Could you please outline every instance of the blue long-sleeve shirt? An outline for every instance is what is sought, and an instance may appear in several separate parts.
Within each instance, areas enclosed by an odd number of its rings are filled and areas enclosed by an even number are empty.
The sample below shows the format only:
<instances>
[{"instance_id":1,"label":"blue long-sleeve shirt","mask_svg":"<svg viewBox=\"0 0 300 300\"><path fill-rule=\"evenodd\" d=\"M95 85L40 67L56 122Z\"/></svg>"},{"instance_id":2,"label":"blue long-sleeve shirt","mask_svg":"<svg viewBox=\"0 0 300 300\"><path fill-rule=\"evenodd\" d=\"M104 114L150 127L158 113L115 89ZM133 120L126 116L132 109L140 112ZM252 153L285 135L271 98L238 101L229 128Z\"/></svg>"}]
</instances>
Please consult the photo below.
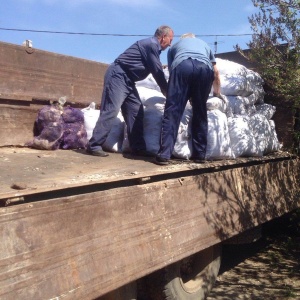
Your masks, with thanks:
<instances>
[{"instance_id":1,"label":"blue long-sleeve shirt","mask_svg":"<svg viewBox=\"0 0 300 300\"><path fill-rule=\"evenodd\" d=\"M126 73L129 78L134 82L139 81L144 79L151 73L162 91L167 91L167 82L165 78L162 65L159 57L162 50L159 42L156 37L151 37L149 38L143 39L136 42L121 54L115 61L115 62L119 64Z\"/></svg>"}]
</instances>

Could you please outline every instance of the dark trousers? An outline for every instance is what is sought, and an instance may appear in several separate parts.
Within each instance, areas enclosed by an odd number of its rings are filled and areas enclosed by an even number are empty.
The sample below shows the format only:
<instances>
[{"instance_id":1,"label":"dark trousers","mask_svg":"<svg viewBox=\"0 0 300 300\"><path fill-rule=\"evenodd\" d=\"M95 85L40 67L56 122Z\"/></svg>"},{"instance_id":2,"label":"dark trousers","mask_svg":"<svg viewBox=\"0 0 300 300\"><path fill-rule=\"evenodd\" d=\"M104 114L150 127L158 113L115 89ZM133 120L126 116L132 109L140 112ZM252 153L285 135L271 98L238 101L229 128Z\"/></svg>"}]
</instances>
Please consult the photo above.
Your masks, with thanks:
<instances>
[{"instance_id":1,"label":"dark trousers","mask_svg":"<svg viewBox=\"0 0 300 300\"><path fill-rule=\"evenodd\" d=\"M127 128L127 132L130 146L133 151L138 150L146 150L146 145L143 136L143 121L144 113L143 106L136 88L134 82L132 81L118 64L112 63L106 72L104 79L104 83L99 118L93 131L93 135L89 141L88 148L93 151L100 149L105 141L113 125L113 123L119 112L121 109Z\"/></svg>"},{"instance_id":2,"label":"dark trousers","mask_svg":"<svg viewBox=\"0 0 300 300\"><path fill-rule=\"evenodd\" d=\"M207 136L208 126L206 104L212 85L214 78L214 72L205 64L196 60L188 59L180 63L175 69L171 71L168 86L168 91L162 124L161 134L160 149L157 155L163 158L170 159L173 151L176 140L181 119L188 100L190 99L192 103L193 114L192 121L192 146L193 144L192 154L193 158L205 159L207 143Z\"/></svg>"}]
</instances>

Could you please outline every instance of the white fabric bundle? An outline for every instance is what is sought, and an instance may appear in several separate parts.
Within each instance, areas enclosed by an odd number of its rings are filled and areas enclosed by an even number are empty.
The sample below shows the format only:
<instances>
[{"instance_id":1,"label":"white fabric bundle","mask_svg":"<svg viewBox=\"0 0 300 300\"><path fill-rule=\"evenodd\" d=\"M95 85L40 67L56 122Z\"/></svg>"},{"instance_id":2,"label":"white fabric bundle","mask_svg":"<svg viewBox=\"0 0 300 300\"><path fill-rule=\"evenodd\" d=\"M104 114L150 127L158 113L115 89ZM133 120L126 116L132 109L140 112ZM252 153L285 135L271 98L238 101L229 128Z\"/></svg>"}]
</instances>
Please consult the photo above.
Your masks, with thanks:
<instances>
[{"instance_id":1,"label":"white fabric bundle","mask_svg":"<svg viewBox=\"0 0 300 300\"><path fill-rule=\"evenodd\" d=\"M112 152L122 152L122 146L124 138L124 132L125 122L121 112L120 111L115 120L114 119L113 125L110 132L109 133L107 138L102 146L104 150Z\"/></svg>"},{"instance_id":2,"label":"white fabric bundle","mask_svg":"<svg viewBox=\"0 0 300 300\"><path fill-rule=\"evenodd\" d=\"M262 154L267 154L276 151L280 150L280 143L278 142L277 135L275 129L275 125L274 121L270 122L272 120L268 120L265 115L258 113L256 113L250 117L250 122L256 141L258 149L258 151L264 153Z\"/></svg>"},{"instance_id":3,"label":"white fabric bundle","mask_svg":"<svg viewBox=\"0 0 300 300\"><path fill-rule=\"evenodd\" d=\"M159 104L164 106L166 100L162 93L159 91L151 89L144 87L137 87L137 90L139 94L141 101L144 106L145 107L154 108L154 106Z\"/></svg>"},{"instance_id":4,"label":"white fabric bundle","mask_svg":"<svg viewBox=\"0 0 300 300\"><path fill-rule=\"evenodd\" d=\"M87 134L87 140L89 140L92 136L93 130L98 119L99 118L100 110L96 110L95 108L96 106L95 102L91 102L89 106L80 110L83 112L84 116L84 124Z\"/></svg>"},{"instance_id":5,"label":"white fabric bundle","mask_svg":"<svg viewBox=\"0 0 300 300\"><path fill-rule=\"evenodd\" d=\"M230 113L232 113L232 111L230 108L229 102L228 98L224 95L223 96L224 100L221 99L217 97L209 97L209 99L207 101L206 106L207 110L212 110L217 109L226 114L227 115Z\"/></svg>"},{"instance_id":6,"label":"white fabric bundle","mask_svg":"<svg viewBox=\"0 0 300 300\"><path fill-rule=\"evenodd\" d=\"M263 83L263 81L259 74L237 63L230 61L217 58L216 63L220 74L221 84L221 93L225 95L240 96L247 97L255 92L256 97L255 102L259 100L264 94L263 89L260 89Z\"/></svg>"},{"instance_id":7,"label":"white fabric bundle","mask_svg":"<svg viewBox=\"0 0 300 300\"><path fill-rule=\"evenodd\" d=\"M187 103L187 105L180 122L177 138L174 146L173 153L172 153L175 157L179 158L188 159L191 157L192 153L191 126L192 110L191 104Z\"/></svg>"},{"instance_id":8,"label":"white fabric bundle","mask_svg":"<svg viewBox=\"0 0 300 300\"><path fill-rule=\"evenodd\" d=\"M234 76L232 75L246 76L248 71L246 67L242 65L228 60L217 58L216 59L216 64L220 74L221 75Z\"/></svg>"},{"instance_id":9,"label":"white fabric bundle","mask_svg":"<svg viewBox=\"0 0 300 300\"><path fill-rule=\"evenodd\" d=\"M217 109L212 110L208 111L208 137L207 135L208 142L207 146L206 159L212 160L215 159L227 159L234 158L234 155L231 149L229 132L228 130L227 119L226 115ZM173 155L178 158L189 159L192 155L192 136L191 129L192 109L189 104L188 104L185 110L180 124L177 138L173 152Z\"/></svg>"},{"instance_id":10,"label":"white fabric bundle","mask_svg":"<svg viewBox=\"0 0 300 300\"><path fill-rule=\"evenodd\" d=\"M271 130L269 138L269 142L266 147L266 153L270 153L275 152L280 150L282 146L279 142L278 139L275 127L275 122L272 120L268 120L270 125Z\"/></svg>"},{"instance_id":11,"label":"white fabric bundle","mask_svg":"<svg viewBox=\"0 0 300 300\"><path fill-rule=\"evenodd\" d=\"M261 156L264 154L260 151L259 151L255 137L251 127L249 117L243 116L237 116L228 118L228 124L229 132L231 143L231 147L234 154L237 159L237 157L256 156Z\"/></svg>"},{"instance_id":12,"label":"white fabric bundle","mask_svg":"<svg viewBox=\"0 0 300 300\"><path fill-rule=\"evenodd\" d=\"M142 87L155 90L160 91L160 89L153 76L151 75L153 74L149 74L145 79L136 82L136 87Z\"/></svg>"},{"instance_id":13,"label":"white fabric bundle","mask_svg":"<svg viewBox=\"0 0 300 300\"><path fill-rule=\"evenodd\" d=\"M125 121L120 111L118 115L114 121L113 126L104 144L103 145L103 149L113 152L121 152L122 148L124 128ZM95 109L96 105L93 101L88 107L82 109L84 116L84 125L87 132L87 138L88 140L92 137L93 131L100 114L100 110Z\"/></svg>"},{"instance_id":14,"label":"white fabric bundle","mask_svg":"<svg viewBox=\"0 0 300 300\"><path fill-rule=\"evenodd\" d=\"M228 101L230 109L234 115L247 115L247 108L245 102L244 97L238 96L227 96Z\"/></svg>"},{"instance_id":15,"label":"white fabric bundle","mask_svg":"<svg viewBox=\"0 0 300 300\"><path fill-rule=\"evenodd\" d=\"M230 61L217 58L217 65L221 78L221 90L224 100L210 96L206 104L208 112L208 141L206 159L213 160L252 156L261 156L279 150L280 146L275 129L275 123L271 120L276 110L274 106L264 103L263 81L259 74L246 68L239 64ZM161 127L165 103L165 98L151 74L145 79L135 84L144 107L144 136L148 152L156 154L159 149ZM191 132L192 106L188 103L181 120L176 141L173 152L173 156L184 159L190 159L192 155L192 137ZM126 152L130 151L126 127L121 113L120 112L104 146L106 150L117 152ZM89 139L99 116L99 110L95 110L95 105L91 103L89 107L83 110L85 118L85 124ZM168 69L164 69L167 80L169 76Z\"/></svg>"},{"instance_id":16,"label":"white fabric bundle","mask_svg":"<svg viewBox=\"0 0 300 300\"><path fill-rule=\"evenodd\" d=\"M215 110L208 111L208 139L206 155L206 159L212 160L215 159L230 159L235 158L234 154L231 148L231 144L229 132L228 127L228 123L226 115L217 109Z\"/></svg>"},{"instance_id":17,"label":"white fabric bundle","mask_svg":"<svg viewBox=\"0 0 300 300\"><path fill-rule=\"evenodd\" d=\"M238 75L230 75L232 76L224 75L220 75L220 79L222 83L221 88L221 93L225 95L247 96L254 92L253 91L253 90L244 76Z\"/></svg>"},{"instance_id":18,"label":"white fabric bundle","mask_svg":"<svg viewBox=\"0 0 300 300\"><path fill-rule=\"evenodd\" d=\"M256 105L256 109L257 113L264 115L269 121L274 115L276 111L276 107L266 103L262 104Z\"/></svg>"},{"instance_id":19,"label":"white fabric bundle","mask_svg":"<svg viewBox=\"0 0 300 300\"><path fill-rule=\"evenodd\" d=\"M259 153L266 154L267 145L269 144L269 139L271 132L271 128L269 123L267 119L264 115L260 114L255 114L250 117L250 125L252 129L256 142L257 148L259 152Z\"/></svg>"}]
</instances>

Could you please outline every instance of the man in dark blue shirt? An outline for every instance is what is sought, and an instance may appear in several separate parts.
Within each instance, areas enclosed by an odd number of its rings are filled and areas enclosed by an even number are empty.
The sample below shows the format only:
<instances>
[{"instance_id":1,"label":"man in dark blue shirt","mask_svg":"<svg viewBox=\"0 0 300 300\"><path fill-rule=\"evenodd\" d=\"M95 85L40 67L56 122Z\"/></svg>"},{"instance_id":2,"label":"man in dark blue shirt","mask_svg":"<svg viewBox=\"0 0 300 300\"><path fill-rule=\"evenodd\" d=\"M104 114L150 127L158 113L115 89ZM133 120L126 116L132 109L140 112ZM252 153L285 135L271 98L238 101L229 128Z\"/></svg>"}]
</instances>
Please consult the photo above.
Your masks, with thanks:
<instances>
[{"instance_id":1,"label":"man in dark blue shirt","mask_svg":"<svg viewBox=\"0 0 300 300\"><path fill-rule=\"evenodd\" d=\"M159 57L161 52L171 45L174 34L172 29L168 26L160 26L156 31L154 36L136 42L123 53L111 64L106 72L104 79L104 84L100 109L100 115L88 144L87 149L88 154L104 157L109 155L103 151L102 146L106 139L112 127L113 122L121 109L126 124L129 143L133 155L151 156L146 150L146 146L143 135L143 119L144 113L143 106L134 83L144 79L151 73L165 96L167 91L167 82L165 78L162 65Z\"/></svg>"}]
</instances>

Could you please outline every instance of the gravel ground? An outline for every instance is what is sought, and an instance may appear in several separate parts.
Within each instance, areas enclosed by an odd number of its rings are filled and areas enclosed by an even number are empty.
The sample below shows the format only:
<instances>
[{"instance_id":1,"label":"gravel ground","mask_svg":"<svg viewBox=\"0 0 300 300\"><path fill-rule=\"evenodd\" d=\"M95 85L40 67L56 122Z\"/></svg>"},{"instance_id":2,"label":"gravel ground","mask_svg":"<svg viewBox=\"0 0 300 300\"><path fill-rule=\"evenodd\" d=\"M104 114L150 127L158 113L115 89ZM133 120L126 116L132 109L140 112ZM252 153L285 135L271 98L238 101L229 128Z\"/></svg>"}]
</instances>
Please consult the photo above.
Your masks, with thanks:
<instances>
[{"instance_id":1,"label":"gravel ground","mask_svg":"<svg viewBox=\"0 0 300 300\"><path fill-rule=\"evenodd\" d=\"M221 269L216 283L207 300L233 300L237 299L266 300L300 299L300 212L279 219L268 224L264 229L264 237L255 243L246 245L237 245L239 246L228 245L224 246Z\"/></svg>"}]
</instances>

